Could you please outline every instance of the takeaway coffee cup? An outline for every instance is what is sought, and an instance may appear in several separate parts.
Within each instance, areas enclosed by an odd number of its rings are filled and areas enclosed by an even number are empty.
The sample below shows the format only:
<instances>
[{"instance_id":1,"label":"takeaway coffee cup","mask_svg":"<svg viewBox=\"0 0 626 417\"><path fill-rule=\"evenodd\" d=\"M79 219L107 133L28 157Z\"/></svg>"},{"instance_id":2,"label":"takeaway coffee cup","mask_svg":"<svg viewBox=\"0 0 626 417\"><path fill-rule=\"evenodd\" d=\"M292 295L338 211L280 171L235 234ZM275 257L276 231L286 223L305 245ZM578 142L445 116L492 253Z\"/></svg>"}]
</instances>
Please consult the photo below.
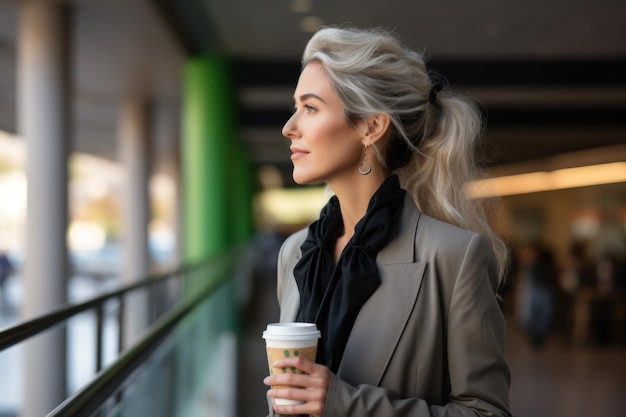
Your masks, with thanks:
<instances>
[{"instance_id":1,"label":"takeaway coffee cup","mask_svg":"<svg viewBox=\"0 0 626 417\"><path fill-rule=\"evenodd\" d=\"M263 333L263 337L266 342L266 348L270 375L281 373L296 373L303 372L293 368L276 368L271 365L278 360L285 357L301 357L315 362L317 347L317 343L320 336L320 332L313 323L290 322L286 323L276 323L268 324L266 329ZM280 405L293 404L298 404L302 401L284 399L275 399L276 404Z\"/></svg>"}]
</instances>

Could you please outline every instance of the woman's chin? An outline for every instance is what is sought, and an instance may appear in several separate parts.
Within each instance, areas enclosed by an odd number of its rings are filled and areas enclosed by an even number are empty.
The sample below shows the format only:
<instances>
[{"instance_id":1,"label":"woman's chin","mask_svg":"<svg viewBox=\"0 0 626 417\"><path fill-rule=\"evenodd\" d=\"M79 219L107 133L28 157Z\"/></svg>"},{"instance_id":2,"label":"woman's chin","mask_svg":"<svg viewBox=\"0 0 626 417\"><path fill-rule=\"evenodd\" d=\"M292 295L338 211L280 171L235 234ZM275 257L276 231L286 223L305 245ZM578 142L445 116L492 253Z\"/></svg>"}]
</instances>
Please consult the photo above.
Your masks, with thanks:
<instances>
[{"instance_id":1,"label":"woman's chin","mask_svg":"<svg viewBox=\"0 0 626 417\"><path fill-rule=\"evenodd\" d=\"M314 181L316 180L309 175L304 174L306 173L299 172L296 170L294 170L292 176L293 179L296 184L301 185L305 185L309 184Z\"/></svg>"},{"instance_id":2,"label":"woman's chin","mask_svg":"<svg viewBox=\"0 0 626 417\"><path fill-rule=\"evenodd\" d=\"M301 180L297 178L294 176L293 179L296 184L301 185L306 185L310 184L310 182L303 180Z\"/></svg>"}]
</instances>

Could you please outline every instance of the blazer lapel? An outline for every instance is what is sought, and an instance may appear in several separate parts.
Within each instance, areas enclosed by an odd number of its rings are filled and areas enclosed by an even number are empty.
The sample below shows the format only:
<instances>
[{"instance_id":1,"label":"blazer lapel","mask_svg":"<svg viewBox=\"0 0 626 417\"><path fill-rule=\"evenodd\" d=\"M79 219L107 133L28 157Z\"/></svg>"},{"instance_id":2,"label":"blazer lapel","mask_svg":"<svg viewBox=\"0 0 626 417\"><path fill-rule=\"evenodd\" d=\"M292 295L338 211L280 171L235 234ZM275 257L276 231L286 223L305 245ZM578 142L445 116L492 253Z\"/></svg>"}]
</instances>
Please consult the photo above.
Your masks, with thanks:
<instances>
[{"instance_id":1,"label":"blazer lapel","mask_svg":"<svg viewBox=\"0 0 626 417\"><path fill-rule=\"evenodd\" d=\"M288 275L284 281L285 288L283 289L282 302L280 306L280 322L292 322L296 320L299 310L300 296L296 281L293 272L295 266L301 257L299 249L298 252L297 250L298 256L290 259L286 271L288 271Z\"/></svg>"},{"instance_id":2,"label":"blazer lapel","mask_svg":"<svg viewBox=\"0 0 626 417\"><path fill-rule=\"evenodd\" d=\"M387 265L381 275L385 276L385 281L366 303L362 308L351 332L338 373L341 378L352 385L364 384L379 385L397 344L402 334L416 301L425 266L422 262L418 264L403 264ZM381 331L381 337L376 336Z\"/></svg>"},{"instance_id":3,"label":"blazer lapel","mask_svg":"<svg viewBox=\"0 0 626 417\"><path fill-rule=\"evenodd\" d=\"M350 335L338 373L343 380L354 385L364 383L379 385L385 370L394 352L415 304L427 264L415 262L415 236L420 213L408 195L405 201L397 237L378 254L377 261L382 284L361 309ZM384 337L376 338L376 331L384 331Z\"/></svg>"}]
</instances>

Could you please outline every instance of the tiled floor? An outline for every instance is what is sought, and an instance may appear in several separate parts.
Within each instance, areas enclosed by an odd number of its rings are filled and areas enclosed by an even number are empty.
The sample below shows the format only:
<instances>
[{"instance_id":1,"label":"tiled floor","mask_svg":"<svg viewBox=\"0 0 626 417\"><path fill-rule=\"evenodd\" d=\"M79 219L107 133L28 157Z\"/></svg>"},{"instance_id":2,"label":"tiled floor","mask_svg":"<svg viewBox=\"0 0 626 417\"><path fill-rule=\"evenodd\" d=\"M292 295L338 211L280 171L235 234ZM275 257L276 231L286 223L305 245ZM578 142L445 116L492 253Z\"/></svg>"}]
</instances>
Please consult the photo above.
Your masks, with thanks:
<instances>
[{"instance_id":1,"label":"tiled floor","mask_svg":"<svg viewBox=\"0 0 626 417\"><path fill-rule=\"evenodd\" d=\"M510 395L514 417L626 417L626 346L573 347L566 344L557 337L553 337L540 349L531 348L516 324L509 319L507 354L512 373L512 383ZM239 417L256 417L265 416L267 412L265 396L266 387L261 383L267 372L264 345L261 335L266 323L277 319L278 313L275 299L274 282L270 279L258 278L253 291L253 300L244 318L244 333L240 349L240 368L241 384L238 396Z\"/></svg>"},{"instance_id":2,"label":"tiled floor","mask_svg":"<svg viewBox=\"0 0 626 417\"><path fill-rule=\"evenodd\" d=\"M515 417L586 417L590 416L619 417L626 415L626 347L610 345L600 346L574 347L565 343L559 337L552 337L546 346L538 350L530 347L515 324L510 322L507 352L512 372L511 404Z\"/></svg>"}]
</instances>

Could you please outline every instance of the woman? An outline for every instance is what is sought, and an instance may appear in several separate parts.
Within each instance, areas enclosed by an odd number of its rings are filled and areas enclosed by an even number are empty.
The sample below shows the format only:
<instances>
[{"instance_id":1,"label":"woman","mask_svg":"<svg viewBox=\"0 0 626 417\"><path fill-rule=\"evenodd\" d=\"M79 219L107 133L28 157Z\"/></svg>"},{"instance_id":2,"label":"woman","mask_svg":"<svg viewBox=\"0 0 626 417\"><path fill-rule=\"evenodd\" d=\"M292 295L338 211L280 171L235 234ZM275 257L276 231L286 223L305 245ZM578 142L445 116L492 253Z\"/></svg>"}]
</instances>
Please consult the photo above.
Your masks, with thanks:
<instances>
[{"instance_id":1,"label":"woman","mask_svg":"<svg viewBox=\"0 0 626 417\"><path fill-rule=\"evenodd\" d=\"M302 400L298 405L277 405L271 400L270 414L328 416L509 416L508 394L509 372L504 356L505 323L495 296L507 256L506 247L489 227L483 203L467 199L463 186L475 176L474 145L482 127L478 111L466 100L453 96L430 78L420 55L404 48L388 32L324 27L311 38L303 55L303 68L295 92L295 111L282 130L291 143L294 180L300 184L324 181L334 193L315 223L288 238L281 249L278 264L278 293L282 321L315 322L322 333L315 363L297 357L280 360L273 366L298 368L306 374L283 374L266 377L266 385L287 385L291 388L270 389L267 397Z\"/></svg>"}]
</instances>

